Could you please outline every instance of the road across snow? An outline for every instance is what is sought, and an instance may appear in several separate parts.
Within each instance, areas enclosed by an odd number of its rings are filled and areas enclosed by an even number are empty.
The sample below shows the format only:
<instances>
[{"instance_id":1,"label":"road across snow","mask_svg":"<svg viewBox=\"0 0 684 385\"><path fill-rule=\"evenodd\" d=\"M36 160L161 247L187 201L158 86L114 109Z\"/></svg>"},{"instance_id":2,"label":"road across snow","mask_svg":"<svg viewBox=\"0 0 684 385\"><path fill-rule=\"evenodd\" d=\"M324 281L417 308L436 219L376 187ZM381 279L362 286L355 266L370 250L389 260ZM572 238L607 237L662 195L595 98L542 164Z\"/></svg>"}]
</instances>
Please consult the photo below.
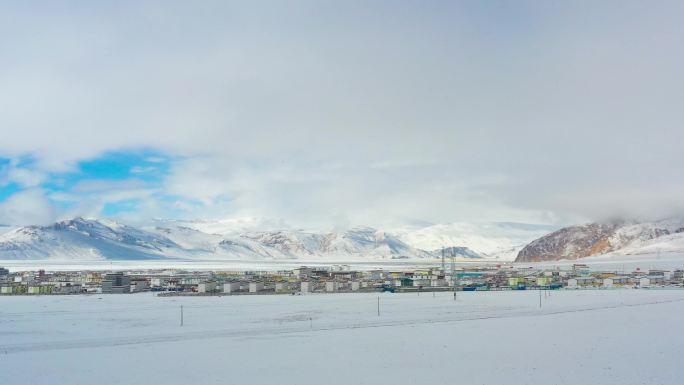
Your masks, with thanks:
<instances>
[{"instance_id":1,"label":"road across snow","mask_svg":"<svg viewBox=\"0 0 684 385\"><path fill-rule=\"evenodd\" d=\"M0 384L91 384L106 380L110 384L162 383L167 384L208 383L357 384L475 383L479 384L526 383L681 384L678 370L684 335L679 329L684 319L684 290L607 290L603 291L560 291L541 296L542 308L536 291L459 293L456 302L450 293L394 294L343 294L292 296L158 297L149 294L94 296L0 297ZM184 313L184 327L180 327L180 306Z\"/></svg>"}]
</instances>

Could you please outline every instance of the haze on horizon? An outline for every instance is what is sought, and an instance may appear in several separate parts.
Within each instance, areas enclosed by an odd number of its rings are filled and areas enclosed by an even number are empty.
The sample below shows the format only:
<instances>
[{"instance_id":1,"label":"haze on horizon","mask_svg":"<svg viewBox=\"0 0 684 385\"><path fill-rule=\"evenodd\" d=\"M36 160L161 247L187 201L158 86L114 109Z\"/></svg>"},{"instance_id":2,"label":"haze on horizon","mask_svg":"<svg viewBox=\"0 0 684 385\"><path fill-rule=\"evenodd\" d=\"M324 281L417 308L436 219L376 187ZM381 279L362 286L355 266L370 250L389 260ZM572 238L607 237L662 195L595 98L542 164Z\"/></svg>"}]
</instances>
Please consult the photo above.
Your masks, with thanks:
<instances>
[{"instance_id":1,"label":"haze on horizon","mask_svg":"<svg viewBox=\"0 0 684 385\"><path fill-rule=\"evenodd\" d=\"M294 224L316 225L434 223L461 221L510 221L561 224L625 215L657 218L681 213L684 193L683 117L684 87L682 50L684 3L675 1L525 2L433 1L333 1L184 2L170 1L52 2L4 2L0 11L0 223L39 224L78 215L136 221L152 218L222 218L248 216L283 218Z\"/></svg>"}]
</instances>

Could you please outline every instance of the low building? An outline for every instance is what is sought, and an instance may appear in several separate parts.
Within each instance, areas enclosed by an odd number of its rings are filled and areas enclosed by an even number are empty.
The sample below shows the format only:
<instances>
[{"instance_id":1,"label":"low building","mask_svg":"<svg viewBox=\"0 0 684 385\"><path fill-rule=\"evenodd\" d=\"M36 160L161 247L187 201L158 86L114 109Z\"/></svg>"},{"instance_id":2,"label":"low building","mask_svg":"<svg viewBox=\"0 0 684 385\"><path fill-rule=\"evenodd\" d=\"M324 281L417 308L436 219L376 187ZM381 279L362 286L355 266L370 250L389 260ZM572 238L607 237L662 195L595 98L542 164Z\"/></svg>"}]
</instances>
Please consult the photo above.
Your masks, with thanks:
<instances>
[{"instance_id":1,"label":"low building","mask_svg":"<svg viewBox=\"0 0 684 385\"><path fill-rule=\"evenodd\" d=\"M101 289L102 293L109 294L115 294L130 293L130 278L122 273L110 273L106 274L102 281L102 285Z\"/></svg>"},{"instance_id":2,"label":"low building","mask_svg":"<svg viewBox=\"0 0 684 385\"><path fill-rule=\"evenodd\" d=\"M624 276L614 276L607 278L603 279L603 286L606 287L623 286L629 284L629 281L630 277Z\"/></svg>"},{"instance_id":3,"label":"low building","mask_svg":"<svg viewBox=\"0 0 684 385\"><path fill-rule=\"evenodd\" d=\"M28 290L28 286L26 285L12 285L11 288L11 292L6 294L16 294L14 295L21 294L27 294Z\"/></svg>"},{"instance_id":4,"label":"low building","mask_svg":"<svg viewBox=\"0 0 684 385\"><path fill-rule=\"evenodd\" d=\"M664 285L666 281L665 277L662 275L657 275L655 276L649 275L646 277L649 281L650 285Z\"/></svg>"},{"instance_id":5,"label":"low building","mask_svg":"<svg viewBox=\"0 0 684 385\"><path fill-rule=\"evenodd\" d=\"M231 293L238 292L240 289L240 283L238 282L228 282L223 284L223 292L226 293Z\"/></svg>"},{"instance_id":6,"label":"low building","mask_svg":"<svg viewBox=\"0 0 684 385\"><path fill-rule=\"evenodd\" d=\"M5 285L7 286L1 286L0 289L0 294L14 294L15 292L15 286L9 285Z\"/></svg>"},{"instance_id":7,"label":"low building","mask_svg":"<svg viewBox=\"0 0 684 385\"><path fill-rule=\"evenodd\" d=\"M326 288L326 292L336 292L339 290L339 286L338 282L332 281L328 281L330 282L326 282L325 286Z\"/></svg>"},{"instance_id":8,"label":"low building","mask_svg":"<svg viewBox=\"0 0 684 385\"><path fill-rule=\"evenodd\" d=\"M249 285L249 292L252 293L256 293L261 291L264 290L264 284L260 282L250 282Z\"/></svg>"},{"instance_id":9,"label":"low building","mask_svg":"<svg viewBox=\"0 0 684 385\"><path fill-rule=\"evenodd\" d=\"M596 278L589 276L579 276L581 277L577 277L568 280L568 284L572 280L576 281L575 282L575 286L583 287L590 286L595 286L596 282Z\"/></svg>"},{"instance_id":10,"label":"low building","mask_svg":"<svg viewBox=\"0 0 684 385\"><path fill-rule=\"evenodd\" d=\"M131 280L131 292L140 292L148 290L150 287L149 283L146 279L139 278Z\"/></svg>"},{"instance_id":11,"label":"low building","mask_svg":"<svg viewBox=\"0 0 684 385\"><path fill-rule=\"evenodd\" d=\"M217 286L216 282L212 281L198 283L197 290L200 293L208 293L216 291Z\"/></svg>"},{"instance_id":12,"label":"low building","mask_svg":"<svg viewBox=\"0 0 684 385\"><path fill-rule=\"evenodd\" d=\"M63 283L61 284L55 285L52 290L52 294L77 294L81 292L82 286L83 285L77 284L67 283Z\"/></svg>"},{"instance_id":13,"label":"low building","mask_svg":"<svg viewBox=\"0 0 684 385\"><path fill-rule=\"evenodd\" d=\"M52 286L50 285L29 285L27 289L27 294L39 295L52 294Z\"/></svg>"},{"instance_id":14,"label":"low building","mask_svg":"<svg viewBox=\"0 0 684 385\"><path fill-rule=\"evenodd\" d=\"M300 284L300 291L303 293L309 293L313 291L313 282L306 281L302 281Z\"/></svg>"}]
</instances>

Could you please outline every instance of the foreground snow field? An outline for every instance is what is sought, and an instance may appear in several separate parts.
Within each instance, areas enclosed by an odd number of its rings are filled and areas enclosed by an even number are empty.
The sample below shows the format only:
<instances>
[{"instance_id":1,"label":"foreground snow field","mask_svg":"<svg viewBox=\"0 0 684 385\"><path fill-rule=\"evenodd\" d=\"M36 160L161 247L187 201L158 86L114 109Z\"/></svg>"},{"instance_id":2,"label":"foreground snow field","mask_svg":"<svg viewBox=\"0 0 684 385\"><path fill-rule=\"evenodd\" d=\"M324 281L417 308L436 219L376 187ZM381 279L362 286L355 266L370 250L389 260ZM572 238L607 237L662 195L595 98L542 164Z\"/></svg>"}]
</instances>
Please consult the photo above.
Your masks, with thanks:
<instances>
[{"instance_id":1,"label":"foreground snow field","mask_svg":"<svg viewBox=\"0 0 684 385\"><path fill-rule=\"evenodd\" d=\"M545 383L552 384L681 384L682 378L679 367L684 346L684 290L626 290L596 291L559 291L543 297L541 310L537 291L459 293L455 302L451 293L393 294L342 294L291 296L156 297L151 294L82 296L0 297L0 384L212 384L270 384L416 384L420 383L521 384ZM181 304L184 311L184 327L179 326ZM380 297L380 317L376 311Z\"/></svg>"}]
</instances>

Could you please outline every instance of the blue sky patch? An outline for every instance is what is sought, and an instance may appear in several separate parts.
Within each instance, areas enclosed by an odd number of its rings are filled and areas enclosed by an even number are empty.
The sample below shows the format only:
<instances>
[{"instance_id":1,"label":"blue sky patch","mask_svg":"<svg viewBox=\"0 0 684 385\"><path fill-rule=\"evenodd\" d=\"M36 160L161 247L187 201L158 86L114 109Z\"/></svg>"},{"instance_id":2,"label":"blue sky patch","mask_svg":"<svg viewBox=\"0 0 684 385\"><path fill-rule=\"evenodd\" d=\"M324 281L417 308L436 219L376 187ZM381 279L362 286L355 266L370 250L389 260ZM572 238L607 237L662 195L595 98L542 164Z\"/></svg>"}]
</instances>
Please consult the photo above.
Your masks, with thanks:
<instances>
[{"instance_id":1,"label":"blue sky patch","mask_svg":"<svg viewBox=\"0 0 684 385\"><path fill-rule=\"evenodd\" d=\"M97 201L102 195L110 192L105 189L95 190L76 188L89 181L93 183L106 182L121 182L125 184L130 181L132 185L140 184L143 188L152 189L160 187L163 181L169 173L170 164L173 159L160 152L148 150L132 150L109 152L97 157L79 162L76 166L74 171L48 174L46 180L38 186L32 186L45 190L49 199L58 207L65 209L76 207L83 201ZM6 158L0 158L0 202L4 201L13 195L26 189L11 179L10 172L11 168L21 169L31 171L35 170L35 161L28 156L13 160ZM101 216L113 216L123 213L135 211L140 203L140 199L127 197L119 199L114 195L111 201L102 202Z\"/></svg>"},{"instance_id":2,"label":"blue sky patch","mask_svg":"<svg viewBox=\"0 0 684 385\"><path fill-rule=\"evenodd\" d=\"M21 191L21 190L20 186L15 183L11 183L4 186L0 186L0 202L5 200L15 193Z\"/></svg>"}]
</instances>

